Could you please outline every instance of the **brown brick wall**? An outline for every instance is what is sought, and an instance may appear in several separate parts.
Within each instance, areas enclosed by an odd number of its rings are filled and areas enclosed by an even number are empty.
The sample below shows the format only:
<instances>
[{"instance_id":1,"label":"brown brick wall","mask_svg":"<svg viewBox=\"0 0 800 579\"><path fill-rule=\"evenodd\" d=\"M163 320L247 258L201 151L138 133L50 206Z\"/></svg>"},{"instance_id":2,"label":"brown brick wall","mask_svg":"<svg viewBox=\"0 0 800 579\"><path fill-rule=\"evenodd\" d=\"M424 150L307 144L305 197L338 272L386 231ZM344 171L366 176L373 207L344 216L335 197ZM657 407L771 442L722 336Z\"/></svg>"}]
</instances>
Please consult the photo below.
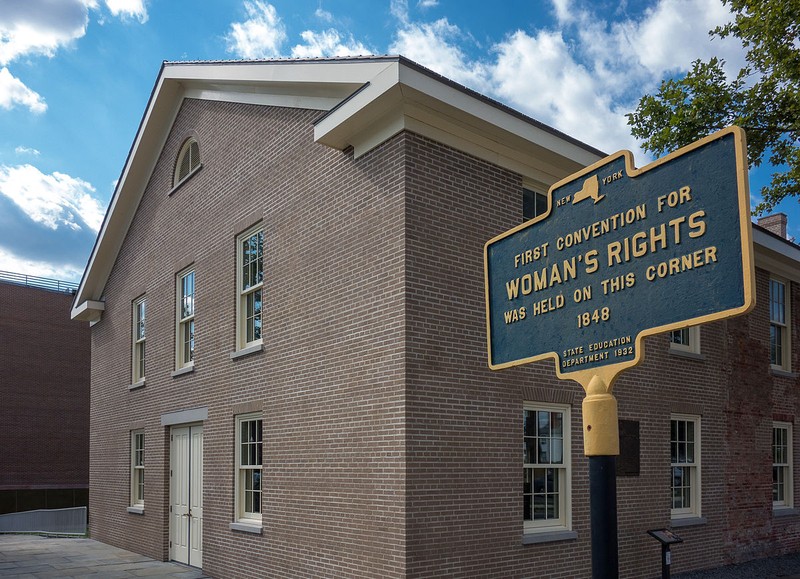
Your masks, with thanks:
<instances>
[{"instance_id":1,"label":"brown brick wall","mask_svg":"<svg viewBox=\"0 0 800 579\"><path fill-rule=\"evenodd\" d=\"M315 112L195 101L184 103L107 285L106 313L94 332L92 483L93 537L162 559L167 556L168 473L167 429L160 425L161 413L207 405L210 414L204 424L204 569L212 576L403 576L404 565L403 291L403 257L402 138L396 139L354 163L351 155L311 144ZM260 400L264 423L264 458L263 537L233 531L234 405ZM264 352L233 360L235 316L235 237L263 218L265 255ZM176 271L193 260L197 270L195 372L172 379ZM128 433L133 422L146 419L146 492L144 516L127 513L129 472ZM146 291L148 302L146 387L130 392L131 300ZM174 158L187 135L197 136L203 169L169 197Z\"/></svg>"},{"instance_id":2,"label":"brown brick wall","mask_svg":"<svg viewBox=\"0 0 800 579\"><path fill-rule=\"evenodd\" d=\"M582 449L581 388L574 383L556 381L552 361L493 373L486 364L482 252L485 241L520 222L520 177L425 139L409 135L407 196L408 254L408 575L415 577L463 576L498 577L586 577L591 576L587 462ZM780 377L769 370L768 274L758 269L758 308L748 317L701 327L701 359L671 353L666 334L646 339L644 363L620 377L615 386L620 418L640 422L640 474L617 478L620 570L622 578L657 577L660 573L660 546L645 531L670 526L669 431L672 412L701 415L702 524L673 529L685 542L673 548L673 572L709 567L798 549L799 516L773 517L771 495L771 427L774 414L793 421L799 409L797 377ZM572 397L572 517L576 540L528 545L522 545L521 417L523 401L560 402ZM800 288L793 286L793 312L797 313Z\"/></svg>"},{"instance_id":3,"label":"brown brick wall","mask_svg":"<svg viewBox=\"0 0 800 579\"><path fill-rule=\"evenodd\" d=\"M319 112L187 100L178 116L106 287L106 312L93 331L92 537L159 558L168 557L168 430L159 423L163 413L204 406L204 570L212 576L471 577L586 577L590 575L588 468L583 452L580 386L556 380L551 361L492 373L486 363L483 275L483 243L521 221L520 176L416 135L403 132L359 159L312 143L312 123ZM774 519L771 504L771 421L797 415L797 379L769 371L766 273L759 271L759 306L750 317L701 327L701 359L672 354L665 335L647 339L644 364L622 376L615 387L621 418L640 422L640 475L618 478L620 566L623 578L656 577L660 572L660 547L645 531L670 526L669 429L670 413L701 414L703 525L675 529L686 542L673 548L674 572L800 548L798 516ZM522 410L524 401L572 404L572 540L523 545L521 443ZM262 218L265 232L265 351L233 361L235 313L235 237ZM233 532L234 408L252 403L263 408L265 452L262 536ZM173 378L175 273L194 262L197 286L195 371ZM131 391L131 301L145 292L148 298L147 379L145 388ZM129 514L129 431L145 427L147 477L144 515ZM172 167L183 140L191 134L199 140L203 169L170 196ZM794 313L800 312L800 288L793 287Z\"/></svg>"},{"instance_id":4,"label":"brown brick wall","mask_svg":"<svg viewBox=\"0 0 800 579\"><path fill-rule=\"evenodd\" d=\"M69 316L72 299L70 294L0 282L0 440L4 449L0 454L0 512L37 508L70 506L84 502L88 482L90 333L88 324L72 321Z\"/></svg>"}]
</instances>

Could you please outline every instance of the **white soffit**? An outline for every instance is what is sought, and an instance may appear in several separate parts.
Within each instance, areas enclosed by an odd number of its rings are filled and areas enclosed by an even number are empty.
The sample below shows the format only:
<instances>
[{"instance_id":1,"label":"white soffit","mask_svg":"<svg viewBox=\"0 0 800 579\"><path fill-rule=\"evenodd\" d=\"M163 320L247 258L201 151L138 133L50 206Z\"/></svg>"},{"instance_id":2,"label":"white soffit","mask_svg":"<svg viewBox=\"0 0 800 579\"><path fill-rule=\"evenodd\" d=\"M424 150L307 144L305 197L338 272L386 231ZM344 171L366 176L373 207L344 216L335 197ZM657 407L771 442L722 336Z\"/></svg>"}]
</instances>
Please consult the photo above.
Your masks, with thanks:
<instances>
[{"instance_id":1,"label":"white soffit","mask_svg":"<svg viewBox=\"0 0 800 579\"><path fill-rule=\"evenodd\" d=\"M431 76L400 61L395 69L385 69L363 89L323 118L315 125L315 140L340 150L352 145L356 158L403 129L410 130L520 173L546 186L602 158L601 153L544 127L472 92Z\"/></svg>"},{"instance_id":2,"label":"white soffit","mask_svg":"<svg viewBox=\"0 0 800 579\"><path fill-rule=\"evenodd\" d=\"M755 266L800 284L800 247L763 230L753 225L753 237Z\"/></svg>"}]
</instances>

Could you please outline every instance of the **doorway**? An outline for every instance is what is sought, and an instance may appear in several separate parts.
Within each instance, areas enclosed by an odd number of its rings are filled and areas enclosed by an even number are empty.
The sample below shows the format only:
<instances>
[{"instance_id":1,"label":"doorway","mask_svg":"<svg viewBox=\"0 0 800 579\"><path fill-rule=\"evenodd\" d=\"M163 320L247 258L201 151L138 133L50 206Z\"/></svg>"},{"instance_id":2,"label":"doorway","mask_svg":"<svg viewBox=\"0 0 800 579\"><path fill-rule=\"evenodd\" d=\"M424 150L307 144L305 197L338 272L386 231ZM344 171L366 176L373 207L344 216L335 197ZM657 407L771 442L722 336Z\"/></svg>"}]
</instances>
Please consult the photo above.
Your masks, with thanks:
<instances>
[{"instance_id":1,"label":"doorway","mask_svg":"<svg viewBox=\"0 0 800 579\"><path fill-rule=\"evenodd\" d=\"M170 434L170 468L169 551L170 559L182 563L196 567L202 567L203 512L203 425L191 425L189 426L172 426Z\"/></svg>"}]
</instances>

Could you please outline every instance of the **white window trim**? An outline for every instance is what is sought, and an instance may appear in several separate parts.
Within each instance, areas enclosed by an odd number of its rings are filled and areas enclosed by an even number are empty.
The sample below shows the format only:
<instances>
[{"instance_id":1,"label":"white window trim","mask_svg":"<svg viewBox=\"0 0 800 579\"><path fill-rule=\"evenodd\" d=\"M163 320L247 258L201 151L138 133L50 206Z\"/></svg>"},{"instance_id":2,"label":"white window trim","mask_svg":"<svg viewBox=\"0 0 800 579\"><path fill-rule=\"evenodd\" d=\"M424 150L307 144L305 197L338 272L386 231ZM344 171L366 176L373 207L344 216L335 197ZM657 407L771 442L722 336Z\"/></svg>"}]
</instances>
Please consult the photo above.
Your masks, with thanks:
<instances>
[{"instance_id":1,"label":"white window trim","mask_svg":"<svg viewBox=\"0 0 800 579\"><path fill-rule=\"evenodd\" d=\"M146 294L133 301L132 308L132 381L133 385L138 385L144 383L147 371L146 331L147 319L147 303ZM140 339L138 329L140 323L139 310L139 305L144 305L144 315L143 334ZM142 364L142 349L144 352L144 363ZM143 366L143 371L140 371L140 366Z\"/></svg>"},{"instance_id":2,"label":"white window trim","mask_svg":"<svg viewBox=\"0 0 800 579\"><path fill-rule=\"evenodd\" d=\"M140 500L137 495L137 488L139 481L139 471L143 475L145 471L145 434L143 429L131 430L130 445L130 465L131 469L130 486L130 506L136 510L144 510L144 496ZM141 451L142 455L142 465L137 465L136 455L137 449L137 438L141 435L142 445Z\"/></svg>"},{"instance_id":3,"label":"white window trim","mask_svg":"<svg viewBox=\"0 0 800 579\"><path fill-rule=\"evenodd\" d=\"M194 321L196 308L196 276L194 266L190 266L176 275L176 325L175 334L176 338L175 351L176 356L175 365L176 370L188 369L194 366L194 360L186 360L184 357L184 328ZM192 298L192 312L190 316L182 317L183 309L183 281L189 274L193 275Z\"/></svg>"},{"instance_id":4,"label":"white window trim","mask_svg":"<svg viewBox=\"0 0 800 579\"><path fill-rule=\"evenodd\" d=\"M672 341L672 333L671 331L669 337L670 339L670 350L677 352L695 354L700 355L701 351L700 338L700 326L689 326L688 328L684 328L688 333L688 344L681 344Z\"/></svg>"},{"instance_id":5,"label":"white window trim","mask_svg":"<svg viewBox=\"0 0 800 579\"><path fill-rule=\"evenodd\" d=\"M241 424L248 421L257 420L262 420L262 462L260 466L261 474L261 508L263 509L264 478L263 473L264 465L263 438L263 419L261 413L251 413L236 416L235 426L236 430L235 435L235 519L234 524L231 528L238 530L248 530L239 528L237 525L247 525L255 527L260 527L262 522L262 513L249 513L244 511L244 494L245 490L241 473L243 469L241 462Z\"/></svg>"},{"instance_id":6,"label":"white window trim","mask_svg":"<svg viewBox=\"0 0 800 579\"><path fill-rule=\"evenodd\" d=\"M689 508L671 508L671 519L676 520L692 518L698 518L702 516L702 478L701 474L702 464L702 447L701 424L701 417L697 415L677 414L671 414L670 419L670 433L671 431L671 422L675 420L694 422L695 443L693 467L687 463L678 464L670 462L670 505L672 505L672 468L675 466L690 466L691 480L691 500L692 506ZM671 444L671 433L667 443Z\"/></svg>"},{"instance_id":7,"label":"white window trim","mask_svg":"<svg viewBox=\"0 0 800 579\"><path fill-rule=\"evenodd\" d=\"M173 189L177 189L182 184L201 168L202 164L200 161L199 147L199 143L195 138L191 137L185 140L180 150L174 167L173 182ZM189 169L184 177L180 177L180 169L186 155L189 155L192 144L197 144L197 150L198 158L196 163L192 168L191 163L192 159L190 157L190 164Z\"/></svg>"},{"instance_id":8,"label":"white window trim","mask_svg":"<svg viewBox=\"0 0 800 579\"><path fill-rule=\"evenodd\" d=\"M572 462L571 427L571 407L567 405L531 402L524 402L523 410L538 411L562 412L563 418L563 467L556 467L563 471L564 476L560 478L559 492L562 499L559 505L561 514L560 519L549 521L539 521L525 520L523 515L523 529L525 534L553 533L572 530L572 487L571 483L572 477L571 467Z\"/></svg>"},{"instance_id":9,"label":"white window trim","mask_svg":"<svg viewBox=\"0 0 800 579\"><path fill-rule=\"evenodd\" d=\"M778 429L785 429L787 432L787 463L779 465L785 468L786 474L784 482L784 492L785 490L784 500L780 501L773 501L773 509L777 510L784 509L790 509L794 507L793 494L793 429L793 423L776 421L773 424L773 430ZM778 465L774 460L774 452L773 455L773 468Z\"/></svg>"},{"instance_id":10,"label":"white window trim","mask_svg":"<svg viewBox=\"0 0 800 579\"><path fill-rule=\"evenodd\" d=\"M783 278L776 276L770 276L769 309L769 325L773 325L771 309L772 304L771 293L772 281L777 282L782 284L784 288L784 324L774 324L782 327L782 359L780 364L773 364L771 358L770 352L770 364L772 369L791 372L791 315L791 291L790 282Z\"/></svg>"},{"instance_id":11,"label":"white window trim","mask_svg":"<svg viewBox=\"0 0 800 579\"><path fill-rule=\"evenodd\" d=\"M236 315L236 351L253 350L259 350L263 343L263 339L264 285L263 281L244 290L242 288L243 278L242 273L244 256L242 245L245 240L260 232L263 234L263 224L259 223L237 236L236 242L237 246L236 277L237 308ZM260 338L247 342L247 326L246 322L247 308L246 304L248 295L258 290L262 290L261 313L261 322L262 334ZM263 279L263 266L264 244L262 234L262 261L261 266Z\"/></svg>"}]
</instances>

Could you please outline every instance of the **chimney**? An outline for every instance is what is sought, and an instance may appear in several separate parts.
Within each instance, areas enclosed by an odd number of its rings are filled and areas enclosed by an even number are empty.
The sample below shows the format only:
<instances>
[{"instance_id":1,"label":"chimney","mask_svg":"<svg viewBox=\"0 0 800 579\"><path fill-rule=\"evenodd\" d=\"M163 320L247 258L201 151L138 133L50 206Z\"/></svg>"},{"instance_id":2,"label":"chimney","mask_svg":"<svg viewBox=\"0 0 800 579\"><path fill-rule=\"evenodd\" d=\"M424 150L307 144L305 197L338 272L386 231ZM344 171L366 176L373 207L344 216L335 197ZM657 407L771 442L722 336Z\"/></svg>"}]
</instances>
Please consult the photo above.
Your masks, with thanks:
<instances>
[{"instance_id":1,"label":"chimney","mask_svg":"<svg viewBox=\"0 0 800 579\"><path fill-rule=\"evenodd\" d=\"M783 213L776 213L774 214L761 217L756 221L758 225L779 236L783 239L787 239L787 215Z\"/></svg>"}]
</instances>

